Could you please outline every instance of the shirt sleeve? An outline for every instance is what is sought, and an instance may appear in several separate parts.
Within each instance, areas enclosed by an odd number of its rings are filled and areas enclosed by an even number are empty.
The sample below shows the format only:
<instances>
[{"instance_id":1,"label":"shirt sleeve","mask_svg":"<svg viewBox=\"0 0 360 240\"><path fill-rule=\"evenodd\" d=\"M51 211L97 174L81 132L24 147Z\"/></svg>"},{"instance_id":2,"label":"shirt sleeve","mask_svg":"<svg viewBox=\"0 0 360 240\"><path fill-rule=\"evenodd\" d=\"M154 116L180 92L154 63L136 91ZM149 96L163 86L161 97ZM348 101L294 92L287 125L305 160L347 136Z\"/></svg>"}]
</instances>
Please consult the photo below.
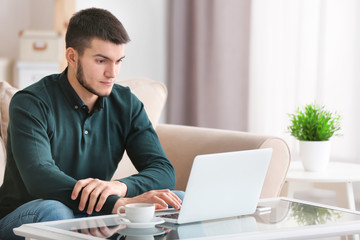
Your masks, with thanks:
<instances>
[{"instance_id":1,"label":"shirt sleeve","mask_svg":"<svg viewBox=\"0 0 360 240\"><path fill-rule=\"evenodd\" d=\"M175 186L176 180L174 168L166 156L162 148L158 137L145 111L143 103L142 103L132 94L131 99L130 128L128 132L126 143L126 149L127 153L135 167L139 172L139 173L120 180L127 185L128 189L126 196L129 197L135 196L148 191L158 189L173 189Z\"/></svg>"},{"instance_id":2,"label":"shirt sleeve","mask_svg":"<svg viewBox=\"0 0 360 240\"><path fill-rule=\"evenodd\" d=\"M11 102L9 110L10 121L8 130L10 134L11 138L10 150L26 189L33 198L37 198L57 200L65 204L76 213L81 212L78 210L79 198L75 200L71 200L71 194L74 186L77 180L69 176L59 169L52 156L51 149L51 143L48 131L48 126L51 121L52 116L49 112L49 107L35 96L27 93L20 92L15 94ZM115 196L110 196L100 213L106 214L111 213L112 208L119 197Z\"/></svg>"}]
</instances>

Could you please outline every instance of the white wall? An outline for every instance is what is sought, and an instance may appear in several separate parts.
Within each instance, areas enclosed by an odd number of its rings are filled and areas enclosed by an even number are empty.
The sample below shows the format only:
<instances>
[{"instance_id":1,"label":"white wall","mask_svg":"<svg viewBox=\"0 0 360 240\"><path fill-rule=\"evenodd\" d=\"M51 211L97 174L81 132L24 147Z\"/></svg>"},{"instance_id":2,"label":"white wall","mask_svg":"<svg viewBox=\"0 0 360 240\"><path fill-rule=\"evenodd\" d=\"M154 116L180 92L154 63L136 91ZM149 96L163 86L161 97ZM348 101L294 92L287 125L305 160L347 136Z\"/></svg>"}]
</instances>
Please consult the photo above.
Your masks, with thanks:
<instances>
[{"instance_id":1,"label":"white wall","mask_svg":"<svg viewBox=\"0 0 360 240\"><path fill-rule=\"evenodd\" d=\"M19 47L19 32L26 29L52 29L54 24L53 17L53 1L45 0L0 0L0 35L1 39L0 50L0 80L4 80L13 83L13 64L18 59L19 53L18 51Z\"/></svg>"},{"instance_id":2,"label":"white wall","mask_svg":"<svg viewBox=\"0 0 360 240\"><path fill-rule=\"evenodd\" d=\"M90 7L95 7L104 8L110 11L119 18L124 25L130 35L131 41L127 46L126 55L121 73L118 79L125 79L133 77L147 77L162 82L166 82L166 75L167 21L167 0L77 0L77 10ZM4 58L16 61L19 54L18 50L19 42L19 31L27 29L52 29L54 25L53 14L54 1L46 0L0 0L0 34L1 38L0 51L0 59Z\"/></svg>"},{"instance_id":3,"label":"white wall","mask_svg":"<svg viewBox=\"0 0 360 240\"><path fill-rule=\"evenodd\" d=\"M77 0L77 10L92 7L104 8L113 13L122 23L128 32L131 40L126 47L125 57L119 79L125 79L135 77L146 77L157 81L166 82L166 73L167 39L167 4L166 0L82 0Z\"/></svg>"},{"instance_id":4,"label":"white wall","mask_svg":"<svg viewBox=\"0 0 360 240\"><path fill-rule=\"evenodd\" d=\"M0 0L0 34L1 38L0 51L0 57L15 60L18 58L19 32L26 29L52 29L54 24L53 17L53 1L45 0Z\"/></svg>"}]
</instances>

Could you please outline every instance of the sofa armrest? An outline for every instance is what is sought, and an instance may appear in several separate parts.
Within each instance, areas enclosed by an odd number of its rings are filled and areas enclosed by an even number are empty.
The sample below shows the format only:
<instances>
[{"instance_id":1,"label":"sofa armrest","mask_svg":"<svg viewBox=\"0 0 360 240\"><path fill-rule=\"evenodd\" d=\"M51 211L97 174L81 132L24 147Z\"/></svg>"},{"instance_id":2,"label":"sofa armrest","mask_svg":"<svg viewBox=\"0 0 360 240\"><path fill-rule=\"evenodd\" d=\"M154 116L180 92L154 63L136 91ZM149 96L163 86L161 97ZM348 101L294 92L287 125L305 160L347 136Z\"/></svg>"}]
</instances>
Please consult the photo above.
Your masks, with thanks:
<instances>
[{"instance_id":1,"label":"sofa armrest","mask_svg":"<svg viewBox=\"0 0 360 240\"><path fill-rule=\"evenodd\" d=\"M165 124L159 124L156 129L158 135L165 152L172 163L175 169L177 179L177 183L175 189L180 190L185 190L193 161L196 155L203 154L254 149L265 148L272 148L273 152L269 168L261 194L261 198L278 197L283 186L290 162L290 152L288 146L284 140L278 137L261 135L237 131L224 130L208 128L193 127L189 126Z\"/></svg>"}]
</instances>

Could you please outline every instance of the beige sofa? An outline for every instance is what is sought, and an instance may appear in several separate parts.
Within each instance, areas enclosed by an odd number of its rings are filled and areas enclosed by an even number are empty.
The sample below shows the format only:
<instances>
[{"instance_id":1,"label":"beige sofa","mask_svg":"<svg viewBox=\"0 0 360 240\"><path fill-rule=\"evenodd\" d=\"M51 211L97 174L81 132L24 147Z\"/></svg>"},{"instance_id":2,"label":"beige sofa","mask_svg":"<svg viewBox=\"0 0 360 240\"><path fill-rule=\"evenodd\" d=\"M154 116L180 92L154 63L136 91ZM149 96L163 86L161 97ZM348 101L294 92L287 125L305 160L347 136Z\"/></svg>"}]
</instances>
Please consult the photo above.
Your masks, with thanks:
<instances>
[{"instance_id":1,"label":"beige sofa","mask_svg":"<svg viewBox=\"0 0 360 240\"><path fill-rule=\"evenodd\" d=\"M185 190L188 178L194 157L199 154L265 148L269 147L274 149L270 165L261 194L262 198L274 197L279 196L290 162L290 154L289 149L285 141L277 137L261 135L243 132L177 125L163 124L158 124L167 96L167 90L164 84L144 78L138 78L118 82L122 85L129 86L133 92L143 103L151 121L159 136L160 140L165 152L175 168L177 179L176 189L181 190ZM0 139L0 185L2 184L3 174L6 162L6 155L4 144L6 142L8 119L8 107L11 97L17 90L6 82L0 81L1 138ZM124 177L137 172L125 154L119 165L118 169L114 175L113 179ZM218 171L223 171L220 167Z\"/></svg>"}]
</instances>

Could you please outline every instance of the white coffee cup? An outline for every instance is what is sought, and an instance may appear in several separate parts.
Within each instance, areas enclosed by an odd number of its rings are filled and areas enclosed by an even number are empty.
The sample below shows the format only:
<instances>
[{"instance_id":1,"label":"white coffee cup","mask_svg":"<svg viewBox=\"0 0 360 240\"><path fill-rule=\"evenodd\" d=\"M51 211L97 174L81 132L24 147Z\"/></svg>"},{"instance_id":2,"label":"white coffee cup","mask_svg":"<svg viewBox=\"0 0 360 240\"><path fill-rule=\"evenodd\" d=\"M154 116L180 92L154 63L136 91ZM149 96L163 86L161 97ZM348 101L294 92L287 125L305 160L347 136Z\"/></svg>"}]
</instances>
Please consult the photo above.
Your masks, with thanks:
<instances>
[{"instance_id":1,"label":"white coffee cup","mask_svg":"<svg viewBox=\"0 0 360 240\"><path fill-rule=\"evenodd\" d=\"M154 217L155 210L155 206L154 204L142 203L135 203L131 204L128 204L124 206L120 206L117 210L118 215L127 219L131 222L134 223L143 223L150 222ZM121 213L121 209L125 211L125 213Z\"/></svg>"}]
</instances>

